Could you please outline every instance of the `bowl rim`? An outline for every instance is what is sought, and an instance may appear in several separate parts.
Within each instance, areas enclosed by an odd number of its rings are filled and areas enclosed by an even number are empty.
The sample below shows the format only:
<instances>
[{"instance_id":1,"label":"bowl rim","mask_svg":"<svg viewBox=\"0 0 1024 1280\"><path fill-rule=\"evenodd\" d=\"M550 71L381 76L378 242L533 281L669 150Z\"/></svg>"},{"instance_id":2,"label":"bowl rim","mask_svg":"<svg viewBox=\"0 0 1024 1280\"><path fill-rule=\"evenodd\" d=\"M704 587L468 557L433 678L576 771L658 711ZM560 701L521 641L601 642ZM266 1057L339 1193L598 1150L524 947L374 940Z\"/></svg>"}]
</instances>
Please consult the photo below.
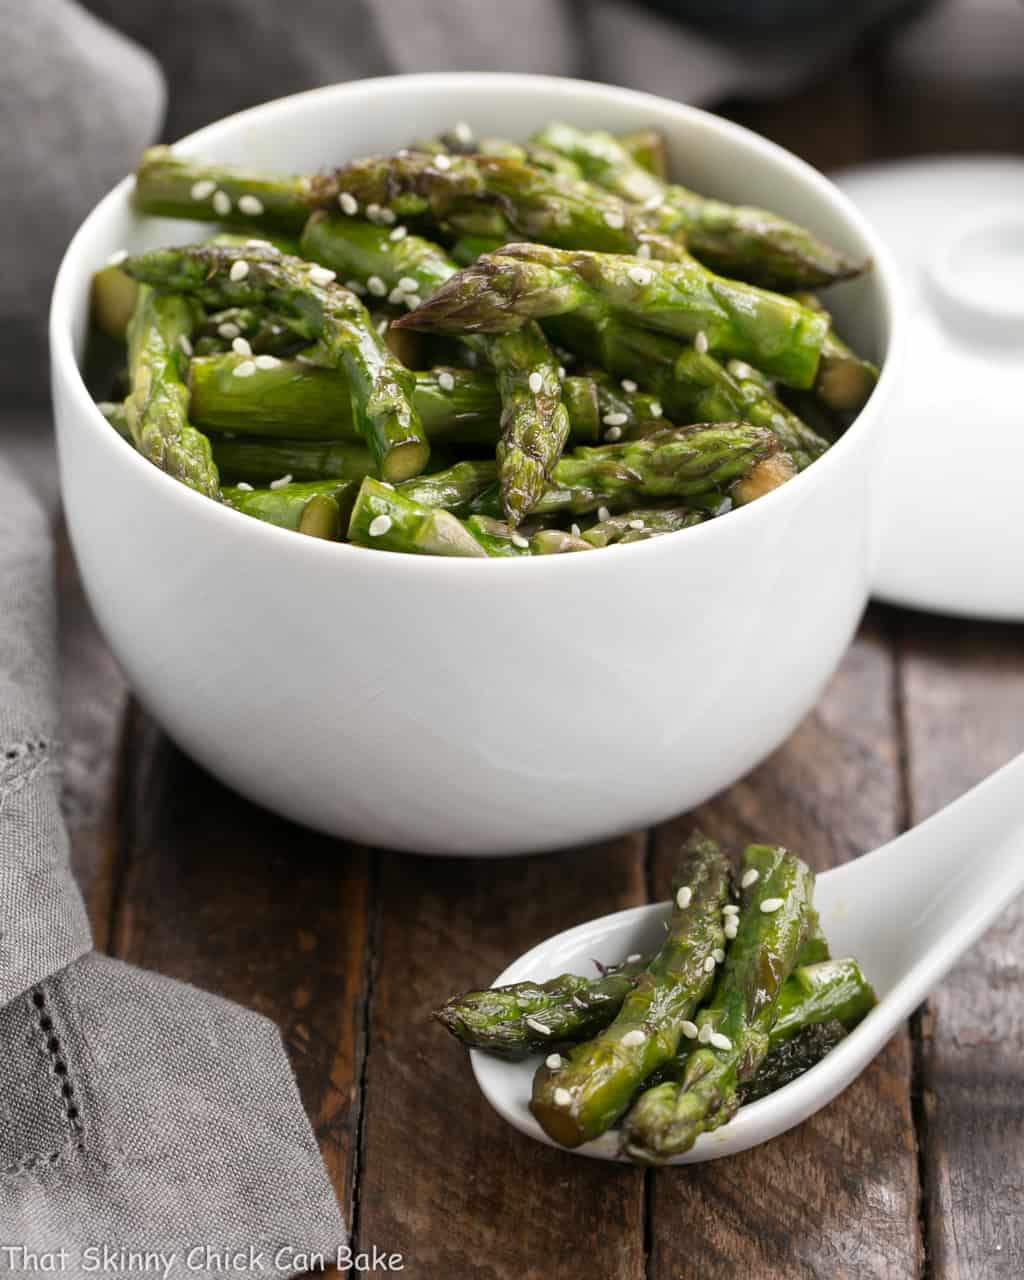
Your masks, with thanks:
<instances>
[{"instance_id":1,"label":"bowl rim","mask_svg":"<svg viewBox=\"0 0 1024 1280\"><path fill-rule=\"evenodd\" d=\"M578 104L582 91L611 108L622 102L700 122L703 127L760 151L787 175L797 176L837 209L868 248L872 271L876 274L888 336L880 361L880 377L868 400L841 438L820 458L793 479L752 503L729 512L727 521L711 520L684 531L687 545L695 548L723 535L723 522L735 538L748 528L753 538L759 521L781 518L785 503L793 504L842 464L894 388L902 362L906 326L904 294L889 251L852 201L818 170L782 146L741 125L703 109L643 91L572 77L489 71L443 71L383 76L336 83L280 97L223 117L177 140L173 145L187 154L199 153L237 126L270 127L281 112L302 112L309 100L395 90L474 88L528 94L538 87L557 90ZM79 263L83 242L116 208L127 204L135 177L129 174L98 201L79 225L61 259L50 298L49 333L52 379L70 393L75 410L96 434L94 447L118 450L128 468L136 467L140 484L156 484L186 517L222 521L225 533L241 530L240 519L247 519L247 537L267 539L268 554L330 557L334 566L366 566L371 555L379 573L430 575L489 573L489 558L422 556L381 552L377 549L294 536L293 532L249 517L223 504L213 502L156 467L112 430L89 391L74 351L72 293L83 272L97 269L95 264ZM510 561L519 563L519 574L600 572L593 562L607 566L607 552L623 556L666 554L677 541L672 535L604 548L602 556L563 555L503 557L501 574L510 574Z\"/></svg>"}]
</instances>

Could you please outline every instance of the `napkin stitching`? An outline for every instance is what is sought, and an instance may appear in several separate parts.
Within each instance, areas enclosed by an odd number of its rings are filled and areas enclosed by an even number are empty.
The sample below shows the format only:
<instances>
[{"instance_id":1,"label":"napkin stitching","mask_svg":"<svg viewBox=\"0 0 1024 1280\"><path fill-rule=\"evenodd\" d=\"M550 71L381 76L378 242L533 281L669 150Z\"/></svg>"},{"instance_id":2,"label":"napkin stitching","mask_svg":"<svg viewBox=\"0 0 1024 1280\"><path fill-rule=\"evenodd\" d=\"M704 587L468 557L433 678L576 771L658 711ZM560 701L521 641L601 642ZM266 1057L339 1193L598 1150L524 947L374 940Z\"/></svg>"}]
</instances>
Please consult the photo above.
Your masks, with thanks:
<instances>
[{"instance_id":1,"label":"napkin stitching","mask_svg":"<svg viewBox=\"0 0 1024 1280\"><path fill-rule=\"evenodd\" d=\"M49 1071L58 1095L69 1133L63 1143L47 1154L34 1153L23 1157L0 1171L3 1176L16 1176L53 1166L66 1156L85 1153L84 1128L75 1090L60 1034L55 1024L44 992L41 987L35 987L26 997L38 1031L38 1041L46 1057Z\"/></svg>"}]
</instances>

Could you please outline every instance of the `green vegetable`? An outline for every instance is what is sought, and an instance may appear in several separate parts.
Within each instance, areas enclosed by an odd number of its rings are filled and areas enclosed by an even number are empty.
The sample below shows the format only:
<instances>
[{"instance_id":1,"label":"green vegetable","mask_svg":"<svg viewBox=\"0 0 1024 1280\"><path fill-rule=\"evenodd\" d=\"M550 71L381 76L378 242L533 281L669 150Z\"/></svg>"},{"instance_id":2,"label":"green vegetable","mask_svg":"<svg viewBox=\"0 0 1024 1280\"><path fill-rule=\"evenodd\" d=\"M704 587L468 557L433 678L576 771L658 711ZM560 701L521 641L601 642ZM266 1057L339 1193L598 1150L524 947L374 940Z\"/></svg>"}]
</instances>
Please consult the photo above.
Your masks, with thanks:
<instances>
[{"instance_id":1,"label":"green vegetable","mask_svg":"<svg viewBox=\"0 0 1024 1280\"><path fill-rule=\"evenodd\" d=\"M729 949L711 1000L696 1018L698 1047L687 1056L681 1082L670 1081L642 1093L625 1119L622 1135L623 1150L640 1162L657 1163L688 1150L699 1135L728 1121L740 1104L739 1086L754 1078L770 1047L770 1034L777 1017L780 992L810 931L813 875L805 863L782 848L753 844L744 852L742 884L744 888L737 934Z\"/></svg>"},{"instance_id":2,"label":"green vegetable","mask_svg":"<svg viewBox=\"0 0 1024 1280\"><path fill-rule=\"evenodd\" d=\"M242 513L279 527L333 540L340 538L341 511L349 506L354 493L355 484L317 481L310 483L292 483L274 489L224 488L224 500Z\"/></svg>"},{"instance_id":3,"label":"green vegetable","mask_svg":"<svg viewBox=\"0 0 1024 1280\"><path fill-rule=\"evenodd\" d=\"M716 965L714 954L724 946L723 913L730 891L729 867L717 844L696 833L683 849L673 876L673 910L664 944L645 970L639 974L614 1021L593 1039L577 1046L556 1064L543 1063L535 1074L530 1109L546 1133L561 1145L575 1147L602 1134L625 1111L642 1081L675 1055L686 1023L712 986Z\"/></svg>"}]
</instances>

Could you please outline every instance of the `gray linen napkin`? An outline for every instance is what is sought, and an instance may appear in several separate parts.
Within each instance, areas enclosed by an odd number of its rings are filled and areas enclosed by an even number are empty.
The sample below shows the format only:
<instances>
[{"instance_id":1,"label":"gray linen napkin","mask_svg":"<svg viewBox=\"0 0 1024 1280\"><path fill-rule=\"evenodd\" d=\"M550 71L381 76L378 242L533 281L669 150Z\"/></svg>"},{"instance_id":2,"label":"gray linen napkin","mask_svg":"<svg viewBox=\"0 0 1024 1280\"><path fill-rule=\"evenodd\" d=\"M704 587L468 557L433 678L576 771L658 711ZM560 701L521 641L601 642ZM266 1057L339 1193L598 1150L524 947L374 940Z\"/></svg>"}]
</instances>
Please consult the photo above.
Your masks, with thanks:
<instances>
[{"instance_id":1,"label":"gray linen napkin","mask_svg":"<svg viewBox=\"0 0 1024 1280\"><path fill-rule=\"evenodd\" d=\"M0 1270L30 1271L28 1257L12 1250L67 1250L64 1275L89 1274L90 1250L147 1250L163 1256L166 1277L224 1275L223 1255L243 1252L243 1275L290 1275L289 1250L318 1251L331 1258L345 1241L344 1226L276 1027L260 1015L183 984L92 952L88 921L68 864L68 840L60 812L60 749L56 702L53 548L47 516L23 480L0 461Z\"/></svg>"}]
</instances>

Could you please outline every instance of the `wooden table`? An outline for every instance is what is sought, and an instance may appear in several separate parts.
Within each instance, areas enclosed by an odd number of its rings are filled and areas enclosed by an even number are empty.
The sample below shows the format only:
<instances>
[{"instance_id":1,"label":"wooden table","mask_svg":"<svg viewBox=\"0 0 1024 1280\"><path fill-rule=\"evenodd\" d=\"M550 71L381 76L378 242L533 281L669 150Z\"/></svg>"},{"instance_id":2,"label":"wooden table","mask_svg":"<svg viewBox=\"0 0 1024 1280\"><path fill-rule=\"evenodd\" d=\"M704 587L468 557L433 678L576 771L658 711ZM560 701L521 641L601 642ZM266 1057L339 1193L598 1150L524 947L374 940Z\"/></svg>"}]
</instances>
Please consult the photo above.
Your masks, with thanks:
<instances>
[{"instance_id":1,"label":"wooden table","mask_svg":"<svg viewBox=\"0 0 1024 1280\"><path fill-rule=\"evenodd\" d=\"M425 1280L639 1280L816 1277L984 1279L1024 1275L1024 1003L1021 999L1022 909L1011 909L852 1088L801 1128L742 1156L696 1167L647 1173L583 1160L536 1145L500 1122L478 1094L462 1051L426 1016L449 992L488 980L525 947L575 922L665 895L670 854L694 822L735 845L758 836L785 842L822 869L856 856L919 821L1024 747L1024 628L942 620L875 606L815 712L766 764L710 804L654 830L567 854L496 862L423 859L340 844L274 819L223 788L186 759L129 703L123 683L86 610L66 547L62 559L68 805L76 864L90 902L99 947L251 1005L281 1025L310 1115L358 1246L403 1253L406 1274ZM983 105L894 79L886 56L870 51L826 84L770 107L735 106L733 114L824 167L881 155L961 145L1024 149L1020 96Z\"/></svg>"}]
</instances>

